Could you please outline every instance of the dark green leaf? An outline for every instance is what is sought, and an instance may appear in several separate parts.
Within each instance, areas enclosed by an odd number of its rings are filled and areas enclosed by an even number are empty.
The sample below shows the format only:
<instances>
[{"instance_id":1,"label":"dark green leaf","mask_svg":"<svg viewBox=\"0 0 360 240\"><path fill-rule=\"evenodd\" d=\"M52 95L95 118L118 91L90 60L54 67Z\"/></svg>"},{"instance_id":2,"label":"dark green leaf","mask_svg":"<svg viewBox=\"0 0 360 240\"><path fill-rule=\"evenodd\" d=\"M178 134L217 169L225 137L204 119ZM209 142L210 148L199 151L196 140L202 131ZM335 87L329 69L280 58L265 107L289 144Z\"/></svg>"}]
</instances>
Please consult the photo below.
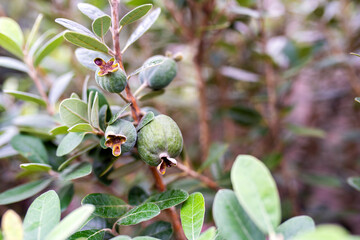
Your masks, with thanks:
<instances>
[{"instance_id":1,"label":"dark green leaf","mask_svg":"<svg viewBox=\"0 0 360 240\"><path fill-rule=\"evenodd\" d=\"M80 133L70 132L62 139L57 149L56 154L58 156L63 156L69 153L75 149L76 147L80 145L86 133Z\"/></svg>"},{"instance_id":2,"label":"dark green leaf","mask_svg":"<svg viewBox=\"0 0 360 240\"><path fill-rule=\"evenodd\" d=\"M62 212L65 211L71 202L74 195L74 186L72 183L68 183L60 188L58 193L60 200L61 210Z\"/></svg>"},{"instance_id":3,"label":"dark green leaf","mask_svg":"<svg viewBox=\"0 0 360 240\"><path fill-rule=\"evenodd\" d=\"M79 149L79 151L75 154L69 158L64 161L58 168L58 171L62 171L65 168L75 159L89 151L95 147L98 146L98 143L93 143L88 145L83 148Z\"/></svg>"},{"instance_id":4,"label":"dark green leaf","mask_svg":"<svg viewBox=\"0 0 360 240\"><path fill-rule=\"evenodd\" d=\"M85 230L77 232L70 236L67 240L88 240L90 236L95 235L93 234L97 235L95 234L100 230L94 229L96 230L91 229L93 230ZM103 236L102 236L100 240L103 240Z\"/></svg>"},{"instance_id":5,"label":"dark green leaf","mask_svg":"<svg viewBox=\"0 0 360 240\"><path fill-rule=\"evenodd\" d=\"M35 137L31 136L23 135L19 134L19 135L14 136L11 141L11 146L16 150L24 157L30 160L31 162L36 163L48 163L48 156L44 145L41 140Z\"/></svg>"},{"instance_id":6,"label":"dark green leaf","mask_svg":"<svg viewBox=\"0 0 360 240\"><path fill-rule=\"evenodd\" d=\"M15 70L20 71L27 73L28 73L29 69L28 68L23 62L13 58L9 57L2 57L1 55L0 60L0 67L3 67Z\"/></svg>"},{"instance_id":7,"label":"dark green leaf","mask_svg":"<svg viewBox=\"0 0 360 240\"><path fill-rule=\"evenodd\" d=\"M157 221L159 222L155 222L146 227L141 233L141 235L152 237L164 240L168 240L171 238L173 231L172 226L170 223L162 221Z\"/></svg>"},{"instance_id":8,"label":"dark green leaf","mask_svg":"<svg viewBox=\"0 0 360 240\"><path fill-rule=\"evenodd\" d=\"M232 119L237 123L244 126L255 126L259 124L262 118L259 112L252 108L245 106L237 106L229 109L229 114Z\"/></svg>"},{"instance_id":9,"label":"dark green leaf","mask_svg":"<svg viewBox=\"0 0 360 240\"><path fill-rule=\"evenodd\" d=\"M32 102L36 103L43 106L46 106L46 103L41 97L34 94L29 93L25 92L16 91L10 90L4 90L4 94L5 93L9 94L21 100Z\"/></svg>"},{"instance_id":10,"label":"dark green leaf","mask_svg":"<svg viewBox=\"0 0 360 240\"><path fill-rule=\"evenodd\" d=\"M65 169L60 175L60 176L64 181L68 181L80 178L88 175L92 172L92 168L91 164L86 162L81 162L83 163L77 163Z\"/></svg>"},{"instance_id":11,"label":"dark green leaf","mask_svg":"<svg viewBox=\"0 0 360 240\"><path fill-rule=\"evenodd\" d=\"M72 99L66 99L62 101L59 108L60 116L62 121L66 126L71 127L79 123L88 123L88 111L87 104L84 102L78 99L70 98Z\"/></svg>"},{"instance_id":12,"label":"dark green leaf","mask_svg":"<svg viewBox=\"0 0 360 240\"><path fill-rule=\"evenodd\" d=\"M154 118L154 113L150 111L151 112L147 112L143 117L136 128L137 131L139 131L146 125L151 122Z\"/></svg>"},{"instance_id":13,"label":"dark green leaf","mask_svg":"<svg viewBox=\"0 0 360 240\"><path fill-rule=\"evenodd\" d=\"M59 24L72 31L89 36L89 37L96 38L96 37L90 30L78 23L71 20L70 20L63 18L59 18L55 19L55 22Z\"/></svg>"},{"instance_id":14,"label":"dark green leaf","mask_svg":"<svg viewBox=\"0 0 360 240\"><path fill-rule=\"evenodd\" d=\"M34 65L35 67L39 65L46 56L47 56L54 50L59 46L60 46L63 41L63 33L60 33L51 39L46 43L36 52L34 60Z\"/></svg>"},{"instance_id":15,"label":"dark green leaf","mask_svg":"<svg viewBox=\"0 0 360 240\"><path fill-rule=\"evenodd\" d=\"M188 193L183 190L179 189L172 189L174 190L169 190L152 196L145 202L150 202L155 204L162 210L175 206L185 201L189 197Z\"/></svg>"},{"instance_id":16,"label":"dark green leaf","mask_svg":"<svg viewBox=\"0 0 360 240\"><path fill-rule=\"evenodd\" d=\"M120 25L122 25L123 26L134 22L146 15L151 8L152 8L152 4L145 4L140 6L139 6L134 9L126 14L120 21Z\"/></svg>"},{"instance_id":17,"label":"dark green leaf","mask_svg":"<svg viewBox=\"0 0 360 240\"><path fill-rule=\"evenodd\" d=\"M80 11L91 19L94 20L101 16L106 15L105 13L95 6L91 4L85 3L79 3L77 6Z\"/></svg>"},{"instance_id":18,"label":"dark green leaf","mask_svg":"<svg viewBox=\"0 0 360 240\"><path fill-rule=\"evenodd\" d=\"M60 97L66 89L68 85L72 79L74 75L72 71L61 76L52 84L49 95L49 99L50 103L54 105L59 99Z\"/></svg>"},{"instance_id":19,"label":"dark green leaf","mask_svg":"<svg viewBox=\"0 0 360 240\"><path fill-rule=\"evenodd\" d=\"M95 34L100 37L103 38L109 29L109 28L111 24L111 18L107 15L105 15L95 19L92 24L92 27Z\"/></svg>"},{"instance_id":20,"label":"dark green leaf","mask_svg":"<svg viewBox=\"0 0 360 240\"><path fill-rule=\"evenodd\" d=\"M284 240L290 240L294 239L297 235L302 234L306 232L313 231L315 230L315 224L312 218L307 216L298 216L290 219L280 225L276 230L277 233L282 235L284 238Z\"/></svg>"},{"instance_id":21,"label":"dark green leaf","mask_svg":"<svg viewBox=\"0 0 360 240\"><path fill-rule=\"evenodd\" d=\"M156 204L150 203L145 203L143 204L138 206L134 208L118 219L117 224L122 225L134 225L150 219L155 217L160 214L160 210L158 206Z\"/></svg>"},{"instance_id":22,"label":"dark green leaf","mask_svg":"<svg viewBox=\"0 0 360 240\"><path fill-rule=\"evenodd\" d=\"M348 184L350 185L357 190L360 191L360 177L351 177L347 179Z\"/></svg>"},{"instance_id":23,"label":"dark green leaf","mask_svg":"<svg viewBox=\"0 0 360 240\"><path fill-rule=\"evenodd\" d=\"M44 189L48 186L49 186L52 181L51 179L46 179L42 180L39 180L24 184L8 190L0 194L0 205L3 205L18 202L33 196L34 195L38 193Z\"/></svg>"},{"instance_id":24,"label":"dark green leaf","mask_svg":"<svg viewBox=\"0 0 360 240\"><path fill-rule=\"evenodd\" d=\"M75 32L69 32L71 31L64 33L64 38L68 41L76 45L87 49L101 52L108 53L108 48L102 43L96 39L87 35L82 34Z\"/></svg>"},{"instance_id":25,"label":"dark green leaf","mask_svg":"<svg viewBox=\"0 0 360 240\"><path fill-rule=\"evenodd\" d=\"M100 217L107 218L118 218L123 215L128 211L129 207L123 200L112 195L108 194L96 193L95 193L87 195L82 201L82 204L91 204L95 206L95 210L93 214Z\"/></svg>"},{"instance_id":26,"label":"dark green leaf","mask_svg":"<svg viewBox=\"0 0 360 240\"><path fill-rule=\"evenodd\" d=\"M139 205L144 202L144 201L148 199L149 195L140 187L139 186L135 186L130 189L128 196L128 200L129 204L134 205Z\"/></svg>"},{"instance_id":27,"label":"dark green leaf","mask_svg":"<svg viewBox=\"0 0 360 240\"><path fill-rule=\"evenodd\" d=\"M108 124L110 125L114 123L121 115L131 104L132 103L128 103L120 109L117 113L113 115Z\"/></svg>"}]
</instances>

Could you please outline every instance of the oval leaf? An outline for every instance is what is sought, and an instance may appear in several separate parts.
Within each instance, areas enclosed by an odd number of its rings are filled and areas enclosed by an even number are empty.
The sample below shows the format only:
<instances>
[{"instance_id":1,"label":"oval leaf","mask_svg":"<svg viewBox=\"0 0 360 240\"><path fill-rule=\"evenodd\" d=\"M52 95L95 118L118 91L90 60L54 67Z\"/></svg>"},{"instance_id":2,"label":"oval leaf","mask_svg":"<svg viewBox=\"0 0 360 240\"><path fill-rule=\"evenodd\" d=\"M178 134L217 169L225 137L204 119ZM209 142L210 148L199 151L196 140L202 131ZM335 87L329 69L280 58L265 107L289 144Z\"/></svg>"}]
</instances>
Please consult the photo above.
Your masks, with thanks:
<instances>
[{"instance_id":1,"label":"oval leaf","mask_svg":"<svg viewBox=\"0 0 360 240\"><path fill-rule=\"evenodd\" d=\"M20 58L23 58L23 54L22 50L12 39L1 33L0 34L0 46L11 53Z\"/></svg>"},{"instance_id":2,"label":"oval leaf","mask_svg":"<svg viewBox=\"0 0 360 240\"><path fill-rule=\"evenodd\" d=\"M95 6L91 4L85 3L79 3L77 6L80 11L91 19L94 20L101 16L105 15L105 13Z\"/></svg>"},{"instance_id":3,"label":"oval leaf","mask_svg":"<svg viewBox=\"0 0 360 240\"><path fill-rule=\"evenodd\" d=\"M24 219L24 239L29 240L37 240L42 239L59 223L61 214L60 207L60 201L58 196L55 191L51 190L36 198L27 211L26 215Z\"/></svg>"},{"instance_id":4,"label":"oval leaf","mask_svg":"<svg viewBox=\"0 0 360 240\"><path fill-rule=\"evenodd\" d=\"M66 99L61 102L60 107L60 111L59 109L61 119L63 123L65 123L66 126L71 127L79 123L88 123L88 113L87 104L84 102L78 99L70 98L72 99Z\"/></svg>"},{"instance_id":5,"label":"oval leaf","mask_svg":"<svg viewBox=\"0 0 360 240\"><path fill-rule=\"evenodd\" d=\"M274 179L272 177L270 172L261 161L254 157L249 155L239 155L236 159L231 171L231 179L234 190L239 201L242 206L257 226L265 233L269 233L275 229L279 225L281 218L281 211L279 195L276 186Z\"/></svg>"},{"instance_id":6,"label":"oval leaf","mask_svg":"<svg viewBox=\"0 0 360 240\"><path fill-rule=\"evenodd\" d=\"M45 147L42 141L36 137L24 135L19 134L19 135L14 136L11 141L11 146L16 150L24 157L30 160L31 162L36 163L48 163L48 155Z\"/></svg>"},{"instance_id":7,"label":"oval leaf","mask_svg":"<svg viewBox=\"0 0 360 240\"><path fill-rule=\"evenodd\" d=\"M146 4L139 6L134 9L126 14L120 21L120 25L122 25L123 26L134 22L146 15L152 7L152 4Z\"/></svg>"},{"instance_id":8,"label":"oval leaf","mask_svg":"<svg viewBox=\"0 0 360 240\"><path fill-rule=\"evenodd\" d=\"M316 228L316 230L311 232L307 232L299 235L293 239L295 240L343 240L358 239L356 238L351 238L348 232L343 228L339 226L335 225L329 225L331 224L327 225L322 225Z\"/></svg>"},{"instance_id":9,"label":"oval leaf","mask_svg":"<svg viewBox=\"0 0 360 240\"><path fill-rule=\"evenodd\" d=\"M128 195L128 200L129 204L134 205L139 205L147 200L149 196L142 188L138 186L135 186L131 188Z\"/></svg>"},{"instance_id":10,"label":"oval leaf","mask_svg":"<svg viewBox=\"0 0 360 240\"><path fill-rule=\"evenodd\" d=\"M126 51L126 49L143 35L155 22L159 16L161 12L161 10L162 9L158 8L157 9L150 13L139 25L136 29L131 35L128 40L125 46L122 51L122 53Z\"/></svg>"},{"instance_id":11,"label":"oval leaf","mask_svg":"<svg viewBox=\"0 0 360 240\"><path fill-rule=\"evenodd\" d=\"M145 116L142 118L140 122L136 128L137 131L139 131L146 125L151 122L154 118L154 113L150 111L151 112L147 112Z\"/></svg>"},{"instance_id":12,"label":"oval leaf","mask_svg":"<svg viewBox=\"0 0 360 240\"><path fill-rule=\"evenodd\" d=\"M20 71L27 73L28 73L29 69L28 68L23 62L13 58L9 57L0 57L0 67L3 67L15 70Z\"/></svg>"},{"instance_id":13,"label":"oval leaf","mask_svg":"<svg viewBox=\"0 0 360 240\"><path fill-rule=\"evenodd\" d=\"M32 102L36 103L43 106L46 106L46 103L41 97L34 94L29 93L25 92L16 91L10 90L4 90L4 94L5 93L9 94L21 100Z\"/></svg>"},{"instance_id":14,"label":"oval leaf","mask_svg":"<svg viewBox=\"0 0 360 240\"><path fill-rule=\"evenodd\" d=\"M150 219L155 217L160 214L160 210L158 206L156 204L150 203L145 203L143 204L138 206L134 208L121 217L117 222L117 224L122 225L134 225Z\"/></svg>"},{"instance_id":15,"label":"oval leaf","mask_svg":"<svg viewBox=\"0 0 360 240\"><path fill-rule=\"evenodd\" d=\"M4 237L4 239L15 240L23 240L22 221L20 216L14 211L10 209L3 214L1 224L2 233L1 238Z\"/></svg>"},{"instance_id":16,"label":"oval leaf","mask_svg":"<svg viewBox=\"0 0 360 240\"><path fill-rule=\"evenodd\" d=\"M216 225L218 227L220 235L225 239L241 240L244 239L250 240L265 239L264 235L256 226L251 220L245 211L240 205L234 192L230 190L220 190L216 195L214 200L213 209L213 214Z\"/></svg>"},{"instance_id":17,"label":"oval leaf","mask_svg":"<svg viewBox=\"0 0 360 240\"><path fill-rule=\"evenodd\" d=\"M80 123L78 124L77 124L67 130L69 132L92 132L93 130L93 129L90 124L86 123Z\"/></svg>"},{"instance_id":18,"label":"oval leaf","mask_svg":"<svg viewBox=\"0 0 360 240\"><path fill-rule=\"evenodd\" d=\"M70 132L72 133L68 133L61 141L57 149L56 154L58 156L63 156L69 153L75 149L76 147L80 145L86 133L76 133Z\"/></svg>"},{"instance_id":19,"label":"oval leaf","mask_svg":"<svg viewBox=\"0 0 360 240\"><path fill-rule=\"evenodd\" d=\"M24 163L26 164L21 164L20 167L25 170L33 172L49 172L47 171L51 170L51 166L47 164L35 163Z\"/></svg>"},{"instance_id":20,"label":"oval leaf","mask_svg":"<svg viewBox=\"0 0 360 240\"><path fill-rule=\"evenodd\" d=\"M110 125L114 123L121 115L131 104L132 103L128 103L120 109L117 113L113 115L108 124Z\"/></svg>"},{"instance_id":21,"label":"oval leaf","mask_svg":"<svg viewBox=\"0 0 360 240\"><path fill-rule=\"evenodd\" d=\"M290 219L281 224L276 230L277 233L281 234L284 238L284 240L290 240L294 239L297 235L307 232L316 230L315 229L315 224L312 218L307 216L298 216Z\"/></svg>"},{"instance_id":22,"label":"oval leaf","mask_svg":"<svg viewBox=\"0 0 360 240\"><path fill-rule=\"evenodd\" d=\"M63 171L60 176L64 181L68 181L76 179L89 175L92 171L92 166L90 163L86 162L81 162L83 163L78 163L74 164Z\"/></svg>"},{"instance_id":23,"label":"oval leaf","mask_svg":"<svg viewBox=\"0 0 360 240\"><path fill-rule=\"evenodd\" d=\"M141 233L141 235L143 235L160 239L164 240L168 240L171 238L173 231L172 226L170 223L162 221L157 221L159 222L155 222L146 227Z\"/></svg>"},{"instance_id":24,"label":"oval leaf","mask_svg":"<svg viewBox=\"0 0 360 240\"><path fill-rule=\"evenodd\" d=\"M66 126L60 126L56 127L50 130L49 133L52 135L56 135L67 134L68 132L68 127Z\"/></svg>"},{"instance_id":25,"label":"oval leaf","mask_svg":"<svg viewBox=\"0 0 360 240\"><path fill-rule=\"evenodd\" d=\"M162 210L175 206L185 201L189 196L187 192L183 190L179 189L172 189L174 190L169 190L152 196L145 202L150 202L155 204Z\"/></svg>"},{"instance_id":26,"label":"oval leaf","mask_svg":"<svg viewBox=\"0 0 360 240\"><path fill-rule=\"evenodd\" d=\"M46 240L62 240L66 239L79 229L82 225L86 222L93 212L95 208L91 205L85 205L77 209L72 212L67 216L49 233L45 239Z\"/></svg>"},{"instance_id":27,"label":"oval leaf","mask_svg":"<svg viewBox=\"0 0 360 240\"><path fill-rule=\"evenodd\" d=\"M74 184L70 183L68 183L60 188L58 194L59 194L61 210L62 212L65 211L71 202L74 194Z\"/></svg>"},{"instance_id":28,"label":"oval leaf","mask_svg":"<svg viewBox=\"0 0 360 240\"><path fill-rule=\"evenodd\" d=\"M183 205L182 205L180 214L182 226L185 234L188 239L190 240L194 240L198 238L200 234L203 224L205 212L205 202L202 194L198 192L191 194Z\"/></svg>"},{"instance_id":29,"label":"oval leaf","mask_svg":"<svg viewBox=\"0 0 360 240\"><path fill-rule=\"evenodd\" d=\"M6 17L0 17L0 33L3 34L9 38L16 43L19 48L21 49L23 45L24 41L24 37L21 29L17 22L10 18Z\"/></svg>"},{"instance_id":30,"label":"oval leaf","mask_svg":"<svg viewBox=\"0 0 360 240\"><path fill-rule=\"evenodd\" d=\"M59 33L51 39L36 52L34 60L34 65L35 67L39 65L46 56L47 56L59 46L60 46L63 41L63 33Z\"/></svg>"},{"instance_id":31,"label":"oval leaf","mask_svg":"<svg viewBox=\"0 0 360 240\"><path fill-rule=\"evenodd\" d=\"M95 193L94 194L90 194L85 197L82 201L82 204L91 204L95 206L95 210L93 214L100 217L107 218L118 218L126 213L129 209L129 205L128 205L121 199L109 194Z\"/></svg>"},{"instance_id":32,"label":"oval leaf","mask_svg":"<svg viewBox=\"0 0 360 240\"><path fill-rule=\"evenodd\" d=\"M109 29L109 28L111 24L111 18L107 15L105 15L95 19L92 24L92 28L95 34L101 38L103 38Z\"/></svg>"},{"instance_id":33,"label":"oval leaf","mask_svg":"<svg viewBox=\"0 0 360 240\"><path fill-rule=\"evenodd\" d=\"M46 188L52 181L51 179L48 179L44 180L39 180L25 184L16 187L8 190L0 194L0 205L3 205L21 201L30 197L31 197Z\"/></svg>"},{"instance_id":34,"label":"oval leaf","mask_svg":"<svg viewBox=\"0 0 360 240\"><path fill-rule=\"evenodd\" d=\"M64 34L64 38L68 41L76 45L87 49L101 52L108 53L108 48L102 43L96 39L87 35L82 34L75 32L67 32Z\"/></svg>"},{"instance_id":35,"label":"oval leaf","mask_svg":"<svg viewBox=\"0 0 360 240\"><path fill-rule=\"evenodd\" d=\"M70 20L63 18L59 18L55 19L55 22L59 24L72 31L89 36L90 37L96 38L96 37L90 30L78 23L71 20Z\"/></svg>"},{"instance_id":36,"label":"oval leaf","mask_svg":"<svg viewBox=\"0 0 360 240\"><path fill-rule=\"evenodd\" d=\"M82 48L78 48L75 52L75 55L80 64L89 69L95 71L99 68L97 67L99 66L95 65L94 60L96 58L101 58L105 61L107 62L108 61L111 59L111 56L104 53L99 52L86 49Z\"/></svg>"}]
</instances>

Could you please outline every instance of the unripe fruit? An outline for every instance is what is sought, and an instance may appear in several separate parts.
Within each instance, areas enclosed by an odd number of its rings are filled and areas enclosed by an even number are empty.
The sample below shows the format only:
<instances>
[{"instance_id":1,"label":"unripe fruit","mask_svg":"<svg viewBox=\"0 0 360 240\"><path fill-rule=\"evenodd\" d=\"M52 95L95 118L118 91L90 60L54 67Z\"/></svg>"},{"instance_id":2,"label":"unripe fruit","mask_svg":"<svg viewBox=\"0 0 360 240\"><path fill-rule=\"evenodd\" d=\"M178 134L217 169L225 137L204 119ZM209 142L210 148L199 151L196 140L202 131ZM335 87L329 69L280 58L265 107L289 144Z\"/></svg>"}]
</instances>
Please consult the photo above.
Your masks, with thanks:
<instances>
[{"instance_id":1,"label":"unripe fruit","mask_svg":"<svg viewBox=\"0 0 360 240\"><path fill-rule=\"evenodd\" d=\"M109 92L114 93L118 93L122 92L125 88L127 84L127 77L125 73L122 69L119 68L119 64L118 63L114 64L114 60L113 58L106 62L100 58L96 58L94 61L97 66L98 64L99 68L95 74L95 79L98 85L103 89Z\"/></svg>"},{"instance_id":2,"label":"unripe fruit","mask_svg":"<svg viewBox=\"0 0 360 240\"><path fill-rule=\"evenodd\" d=\"M158 90L164 88L170 84L170 83L175 77L177 73L177 65L175 61L171 58L159 55L156 55L146 60L143 66L146 67L152 64L157 61L162 61L162 63L153 67L150 67L144 70L139 74L139 78L142 83L146 83L148 87L153 88L151 89Z\"/></svg>"},{"instance_id":3,"label":"unripe fruit","mask_svg":"<svg viewBox=\"0 0 360 240\"><path fill-rule=\"evenodd\" d=\"M117 157L121 155L121 153L128 152L133 148L136 142L137 133L135 128L131 122L122 119L118 119L112 124L107 127L105 133L105 146L108 147L112 148L112 151L113 155Z\"/></svg>"},{"instance_id":4,"label":"unripe fruit","mask_svg":"<svg viewBox=\"0 0 360 240\"><path fill-rule=\"evenodd\" d=\"M177 164L176 160L174 158L180 155L183 147L183 140L181 132L174 120L169 117L165 115L158 115L149 123L142 128L141 129L138 134L137 148L141 158L143 161L152 166L156 166L162 175L166 172L166 167L170 167Z\"/></svg>"}]
</instances>

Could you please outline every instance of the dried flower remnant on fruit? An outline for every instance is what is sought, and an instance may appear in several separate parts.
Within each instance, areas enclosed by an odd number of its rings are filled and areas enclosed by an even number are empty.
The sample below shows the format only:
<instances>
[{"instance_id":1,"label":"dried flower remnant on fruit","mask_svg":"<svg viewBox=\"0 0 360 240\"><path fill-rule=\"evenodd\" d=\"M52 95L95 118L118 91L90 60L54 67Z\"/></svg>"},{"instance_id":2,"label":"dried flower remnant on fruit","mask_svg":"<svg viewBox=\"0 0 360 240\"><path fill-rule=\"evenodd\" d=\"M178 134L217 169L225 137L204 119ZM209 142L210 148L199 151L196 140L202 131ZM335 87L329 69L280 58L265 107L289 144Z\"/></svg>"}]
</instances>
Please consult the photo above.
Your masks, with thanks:
<instances>
[{"instance_id":1,"label":"dried flower remnant on fruit","mask_svg":"<svg viewBox=\"0 0 360 240\"><path fill-rule=\"evenodd\" d=\"M94 61L94 62L100 69L97 74L99 75L97 76L103 76L111 72L115 72L118 71L119 67L119 64L117 63L115 63L115 59L113 58L112 58L107 62L100 58L96 58Z\"/></svg>"},{"instance_id":2,"label":"dried flower remnant on fruit","mask_svg":"<svg viewBox=\"0 0 360 240\"><path fill-rule=\"evenodd\" d=\"M170 167L178 165L176 159L172 158L169 157L167 153L163 153L165 154L160 154L159 156L161 160L161 162L157 167L158 171L163 175L165 174L167 166L168 168Z\"/></svg>"},{"instance_id":3,"label":"dried flower remnant on fruit","mask_svg":"<svg viewBox=\"0 0 360 240\"><path fill-rule=\"evenodd\" d=\"M112 154L117 157L121 155L121 145L125 143L126 141L126 136L120 135L119 136L115 135L108 135L106 139L105 146L112 148Z\"/></svg>"}]
</instances>

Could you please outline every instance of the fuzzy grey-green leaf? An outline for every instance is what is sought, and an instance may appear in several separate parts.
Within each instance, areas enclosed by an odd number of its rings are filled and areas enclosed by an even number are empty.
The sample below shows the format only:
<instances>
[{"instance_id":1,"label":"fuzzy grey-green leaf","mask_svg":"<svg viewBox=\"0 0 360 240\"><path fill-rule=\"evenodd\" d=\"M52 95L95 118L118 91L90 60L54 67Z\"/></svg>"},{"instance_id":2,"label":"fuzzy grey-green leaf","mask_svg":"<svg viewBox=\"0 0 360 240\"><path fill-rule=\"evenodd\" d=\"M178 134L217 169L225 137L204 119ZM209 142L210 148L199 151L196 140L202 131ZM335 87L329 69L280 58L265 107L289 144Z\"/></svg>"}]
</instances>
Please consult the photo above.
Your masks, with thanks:
<instances>
[{"instance_id":1,"label":"fuzzy grey-green leaf","mask_svg":"<svg viewBox=\"0 0 360 240\"><path fill-rule=\"evenodd\" d=\"M109 194L101 193L95 193L87 195L83 198L82 203L83 204L91 204L95 206L95 210L93 214L100 217L107 218L118 218L125 214L129 209L129 205L128 205L121 199Z\"/></svg>"},{"instance_id":2,"label":"fuzzy grey-green leaf","mask_svg":"<svg viewBox=\"0 0 360 240\"><path fill-rule=\"evenodd\" d=\"M64 37L66 40L74 44L75 45L91 50L107 53L108 53L108 48L102 43L96 39L87 35L75 32L68 31L70 32L65 32Z\"/></svg>"},{"instance_id":3,"label":"fuzzy grey-green leaf","mask_svg":"<svg viewBox=\"0 0 360 240\"><path fill-rule=\"evenodd\" d=\"M121 217L117 222L117 224L122 225L134 225L144 221L146 221L160 214L160 210L158 206L156 204L152 203L145 203L143 204L138 206L134 208Z\"/></svg>"},{"instance_id":4,"label":"fuzzy grey-green leaf","mask_svg":"<svg viewBox=\"0 0 360 240\"><path fill-rule=\"evenodd\" d=\"M134 22L146 15L151 8L152 8L152 4L143 4L145 5L141 5L135 8L129 12L121 19L119 24L123 26Z\"/></svg>"},{"instance_id":5,"label":"fuzzy grey-green leaf","mask_svg":"<svg viewBox=\"0 0 360 240\"><path fill-rule=\"evenodd\" d=\"M156 194L150 197L146 202L154 203L162 210L175 206L185 201L189 196L187 192L183 190L179 189L173 189L160 193Z\"/></svg>"},{"instance_id":6,"label":"fuzzy grey-green leaf","mask_svg":"<svg viewBox=\"0 0 360 240\"><path fill-rule=\"evenodd\" d=\"M92 24L92 27L95 34L101 38L103 38L109 29L109 28L111 24L111 18L107 15L105 15L95 19Z\"/></svg>"}]
</instances>

